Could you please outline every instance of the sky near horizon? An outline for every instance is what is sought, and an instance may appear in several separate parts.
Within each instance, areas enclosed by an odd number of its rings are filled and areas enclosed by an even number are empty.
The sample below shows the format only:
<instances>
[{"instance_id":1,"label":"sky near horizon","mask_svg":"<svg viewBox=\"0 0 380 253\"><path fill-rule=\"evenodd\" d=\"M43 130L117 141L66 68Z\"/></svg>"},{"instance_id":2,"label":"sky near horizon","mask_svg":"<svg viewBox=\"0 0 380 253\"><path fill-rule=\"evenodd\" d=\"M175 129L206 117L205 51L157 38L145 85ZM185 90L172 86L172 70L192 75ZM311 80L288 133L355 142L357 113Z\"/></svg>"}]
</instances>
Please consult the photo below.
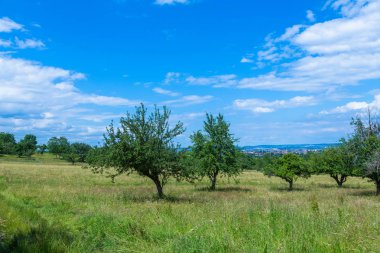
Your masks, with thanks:
<instances>
[{"instance_id":1,"label":"sky near horizon","mask_svg":"<svg viewBox=\"0 0 380 253\"><path fill-rule=\"evenodd\" d=\"M117 122L119 118L143 101L148 107L167 105L172 111L172 122L181 120L188 130L177 140L185 146L189 145L189 135L202 127L206 112L224 114L241 146L267 144L334 143L351 132L350 119L356 115L362 115L369 108L376 113L380 107L380 0L316 0L312 1L290 0L286 1L218 0L96 0L92 1L68 0L0 0L0 131L11 132L19 138L28 133L34 133L42 143L52 136L66 136L71 141L81 141L93 144L100 143L106 126L113 120Z\"/></svg>"}]
</instances>

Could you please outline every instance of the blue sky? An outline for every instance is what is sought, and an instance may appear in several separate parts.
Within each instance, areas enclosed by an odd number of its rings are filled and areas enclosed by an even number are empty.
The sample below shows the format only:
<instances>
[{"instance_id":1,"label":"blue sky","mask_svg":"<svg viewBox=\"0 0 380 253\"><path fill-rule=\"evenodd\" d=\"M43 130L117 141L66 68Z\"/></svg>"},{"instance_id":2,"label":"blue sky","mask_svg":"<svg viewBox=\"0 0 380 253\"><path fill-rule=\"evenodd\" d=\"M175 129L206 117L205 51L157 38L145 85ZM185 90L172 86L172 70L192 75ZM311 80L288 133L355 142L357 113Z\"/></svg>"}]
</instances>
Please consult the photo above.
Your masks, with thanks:
<instances>
[{"instance_id":1,"label":"blue sky","mask_svg":"<svg viewBox=\"0 0 380 253\"><path fill-rule=\"evenodd\" d=\"M36 134L42 143L52 136L66 136L72 141L83 141L93 144L101 142L105 127L141 102L151 107L155 104L168 106L172 111L172 121L183 121L188 131L178 139L184 146L189 144L188 136L201 127L206 112L224 114L241 145L313 143L336 142L351 131L349 123L352 116L364 114L368 107L376 113L380 104L380 0L253 1L249 0L230 1L202 0L105 0L85 1L62 0L52 1L0 0L0 131L13 132L19 138L28 133Z\"/></svg>"}]
</instances>

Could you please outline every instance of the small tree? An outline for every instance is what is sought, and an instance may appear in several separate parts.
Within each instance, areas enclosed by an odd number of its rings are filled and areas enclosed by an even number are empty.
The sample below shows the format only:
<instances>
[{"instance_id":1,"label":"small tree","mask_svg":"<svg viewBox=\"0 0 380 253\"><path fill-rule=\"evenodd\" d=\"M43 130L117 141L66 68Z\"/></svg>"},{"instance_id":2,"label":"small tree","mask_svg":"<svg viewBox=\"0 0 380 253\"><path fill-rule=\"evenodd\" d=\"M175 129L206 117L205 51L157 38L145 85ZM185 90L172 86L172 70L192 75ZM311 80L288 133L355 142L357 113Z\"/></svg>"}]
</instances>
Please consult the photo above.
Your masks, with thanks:
<instances>
[{"instance_id":1,"label":"small tree","mask_svg":"<svg viewBox=\"0 0 380 253\"><path fill-rule=\"evenodd\" d=\"M16 151L19 157L24 156L30 157L35 153L37 146L37 137L31 134L27 134L19 143L17 143Z\"/></svg>"},{"instance_id":2,"label":"small tree","mask_svg":"<svg viewBox=\"0 0 380 253\"><path fill-rule=\"evenodd\" d=\"M70 144L70 147L63 156L64 159L70 162L74 165L77 162L85 162L87 156L89 152L92 148L90 145L83 143L77 143L79 142Z\"/></svg>"},{"instance_id":3,"label":"small tree","mask_svg":"<svg viewBox=\"0 0 380 253\"><path fill-rule=\"evenodd\" d=\"M38 145L37 148L37 152L42 155L46 152L48 148L46 144L41 144L43 145Z\"/></svg>"},{"instance_id":4,"label":"small tree","mask_svg":"<svg viewBox=\"0 0 380 253\"><path fill-rule=\"evenodd\" d=\"M298 177L302 177L307 178L310 176L310 172L306 163L303 158L293 153L289 153L282 156L272 163L265 168L264 173L269 176L275 176L279 177L289 183L289 191L293 190L293 185L294 181L296 181Z\"/></svg>"},{"instance_id":5,"label":"small tree","mask_svg":"<svg viewBox=\"0 0 380 253\"><path fill-rule=\"evenodd\" d=\"M376 186L376 194L379 195L380 193L380 151L376 151L378 152L375 152L369 161L366 162L364 168L364 176L368 178L369 178L369 180L374 182Z\"/></svg>"},{"instance_id":6,"label":"small tree","mask_svg":"<svg viewBox=\"0 0 380 253\"><path fill-rule=\"evenodd\" d=\"M79 156L78 161L79 162L85 162L86 158L86 157L88 153L92 148L91 146L85 143L81 143L77 142L71 144L71 148L74 150L74 154L75 153Z\"/></svg>"},{"instance_id":7,"label":"small tree","mask_svg":"<svg viewBox=\"0 0 380 253\"><path fill-rule=\"evenodd\" d=\"M325 173L327 174L336 181L337 185L341 188L346 181L349 176L354 176L359 174L358 170L356 166L356 156L351 146L351 143L346 141L342 140L342 145L338 147L329 148L325 150L320 154L316 155L313 160L313 165L315 168L315 172L320 173Z\"/></svg>"},{"instance_id":8,"label":"small tree","mask_svg":"<svg viewBox=\"0 0 380 253\"><path fill-rule=\"evenodd\" d=\"M204 123L204 134L200 131L193 134L191 138L193 145L192 150L194 157L200 162L196 168L197 173L202 177L207 176L211 182L210 190L215 190L216 188L217 178L219 174L224 175L231 176L239 174L241 170L237 163L238 157L238 151L234 144L236 140L230 132L229 128L230 124L226 122L220 113L216 118L210 114L206 114L206 120Z\"/></svg>"},{"instance_id":9,"label":"small tree","mask_svg":"<svg viewBox=\"0 0 380 253\"><path fill-rule=\"evenodd\" d=\"M163 187L171 176L179 179L183 176L183 172L180 160L179 146L174 144L173 139L184 132L183 124L180 121L171 128L169 124L170 111L164 106L162 111L155 107L154 111L148 115L146 107L141 104L133 115L127 113L126 117L120 118L120 127L115 129L112 123L107 129L107 133L104 135L105 141L104 147L93 149L89 154L87 160L94 173L102 173L109 168L114 168L117 172L109 175L113 181L116 176L125 173L130 173L134 171L140 175L148 178L152 180L156 186L159 199L164 197Z\"/></svg>"},{"instance_id":10,"label":"small tree","mask_svg":"<svg viewBox=\"0 0 380 253\"><path fill-rule=\"evenodd\" d=\"M0 132L0 154L14 154L16 149L16 141L14 135L9 133L4 132Z\"/></svg>"},{"instance_id":11,"label":"small tree","mask_svg":"<svg viewBox=\"0 0 380 253\"><path fill-rule=\"evenodd\" d=\"M48 147L49 152L55 155L56 155L57 158L63 156L63 154L68 153L69 149L70 149L70 145L68 141L65 137L61 137L57 138L58 137L53 137L51 138L50 138L47 145Z\"/></svg>"},{"instance_id":12,"label":"small tree","mask_svg":"<svg viewBox=\"0 0 380 253\"><path fill-rule=\"evenodd\" d=\"M71 146L68 152L67 150L67 153L63 154L63 159L69 162L73 165L77 162L78 162L78 161L80 157Z\"/></svg>"}]
</instances>

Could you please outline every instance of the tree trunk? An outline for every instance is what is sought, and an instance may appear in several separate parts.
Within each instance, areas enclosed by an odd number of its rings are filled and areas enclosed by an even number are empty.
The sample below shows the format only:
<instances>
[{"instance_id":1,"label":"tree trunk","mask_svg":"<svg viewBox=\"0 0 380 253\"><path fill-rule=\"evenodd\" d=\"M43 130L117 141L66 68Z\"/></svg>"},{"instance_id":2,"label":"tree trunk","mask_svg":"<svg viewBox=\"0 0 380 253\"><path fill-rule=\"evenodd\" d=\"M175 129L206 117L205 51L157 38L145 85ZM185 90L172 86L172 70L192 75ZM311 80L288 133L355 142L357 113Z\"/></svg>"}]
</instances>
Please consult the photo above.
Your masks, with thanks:
<instances>
[{"instance_id":1,"label":"tree trunk","mask_svg":"<svg viewBox=\"0 0 380 253\"><path fill-rule=\"evenodd\" d=\"M380 195L380 180L376 180L378 181L375 181L377 190L376 191L376 195Z\"/></svg>"},{"instance_id":2,"label":"tree trunk","mask_svg":"<svg viewBox=\"0 0 380 253\"><path fill-rule=\"evenodd\" d=\"M290 180L288 181L289 185L289 191L292 191L293 189L293 180Z\"/></svg>"},{"instance_id":3,"label":"tree trunk","mask_svg":"<svg viewBox=\"0 0 380 253\"><path fill-rule=\"evenodd\" d=\"M345 182L347 177L343 175L339 178L339 175L330 175L336 182L337 183L339 188L342 188L343 187L343 183Z\"/></svg>"},{"instance_id":4,"label":"tree trunk","mask_svg":"<svg viewBox=\"0 0 380 253\"><path fill-rule=\"evenodd\" d=\"M158 197L159 199L163 199L165 196L163 190L163 186L161 182L158 177L154 177L156 178L152 178L152 179L156 186Z\"/></svg>"},{"instance_id":5,"label":"tree trunk","mask_svg":"<svg viewBox=\"0 0 380 253\"><path fill-rule=\"evenodd\" d=\"M330 175L336 182L337 183L339 188L343 186L342 185L337 175Z\"/></svg>"},{"instance_id":6,"label":"tree trunk","mask_svg":"<svg viewBox=\"0 0 380 253\"><path fill-rule=\"evenodd\" d=\"M343 175L342 174L340 181L340 183L338 184L340 188L342 187L344 182L346 182L347 178L347 176Z\"/></svg>"},{"instance_id":7,"label":"tree trunk","mask_svg":"<svg viewBox=\"0 0 380 253\"><path fill-rule=\"evenodd\" d=\"M215 191L216 187L217 178L218 174L218 172L215 172L210 178L211 184L210 189L211 191Z\"/></svg>"}]
</instances>

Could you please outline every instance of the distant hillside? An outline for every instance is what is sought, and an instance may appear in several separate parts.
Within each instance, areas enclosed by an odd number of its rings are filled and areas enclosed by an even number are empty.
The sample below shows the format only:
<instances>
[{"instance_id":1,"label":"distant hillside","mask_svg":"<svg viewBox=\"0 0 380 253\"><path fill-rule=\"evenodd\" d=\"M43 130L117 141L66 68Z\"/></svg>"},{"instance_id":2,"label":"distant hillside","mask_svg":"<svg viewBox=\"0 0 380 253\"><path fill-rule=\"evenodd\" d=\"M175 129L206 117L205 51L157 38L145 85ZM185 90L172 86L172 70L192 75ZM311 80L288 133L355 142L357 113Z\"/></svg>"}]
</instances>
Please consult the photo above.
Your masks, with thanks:
<instances>
[{"instance_id":1,"label":"distant hillside","mask_svg":"<svg viewBox=\"0 0 380 253\"><path fill-rule=\"evenodd\" d=\"M340 144L336 143L332 143L328 144L327 143L323 144L298 144L278 145L264 145L248 146L238 147L243 151L247 152L254 151L281 151L285 150L289 151L302 150L322 150L331 147L337 146Z\"/></svg>"}]
</instances>

